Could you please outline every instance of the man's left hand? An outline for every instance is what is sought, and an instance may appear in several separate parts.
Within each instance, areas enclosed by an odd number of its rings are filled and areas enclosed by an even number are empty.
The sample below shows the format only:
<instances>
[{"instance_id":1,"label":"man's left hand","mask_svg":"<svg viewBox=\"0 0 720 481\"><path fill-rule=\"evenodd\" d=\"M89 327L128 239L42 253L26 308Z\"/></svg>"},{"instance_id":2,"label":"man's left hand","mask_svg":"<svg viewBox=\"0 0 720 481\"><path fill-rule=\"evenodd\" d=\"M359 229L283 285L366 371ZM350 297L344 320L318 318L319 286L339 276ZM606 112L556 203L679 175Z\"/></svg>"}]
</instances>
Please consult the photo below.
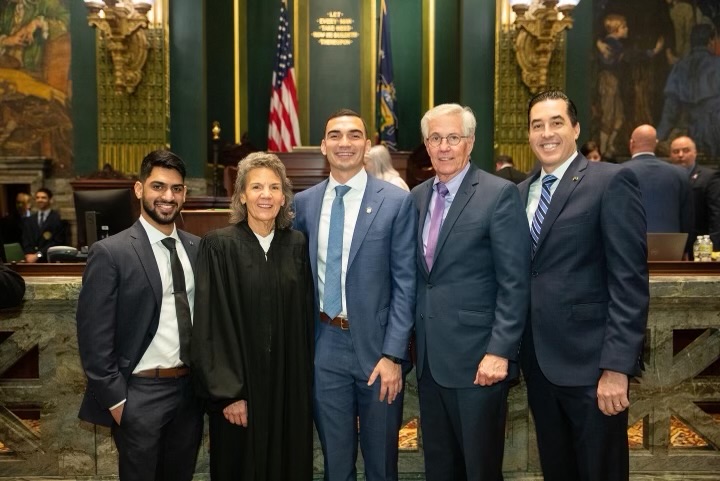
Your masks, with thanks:
<instances>
[{"instance_id":1,"label":"man's left hand","mask_svg":"<svg viewBox=\"0 0 720 481\"><path fill-rule=\"evenodd\" d=\"M379 375L381 383L379 398L381 402L385 400L386 396L388 404L392 404L395 400L398 394L402 391L403 383L402 378L401 365L397 364L386 358L382 357L377 364L372 372L367 384L369 386L373 385Z\"/></svg>"},{"instance_id":2,"label":"man's left hand","mask_svg":"<svg viewBox=\"0 0 720 481\"><path fill-rule=\"evenodd\" d=\"M492 354L487 353L479 363L474 384L482 386L489 386L505 379L508 373L508 359Z\"/></svg>"},{"instance_id":3,"label":"man's left hand","mask_svg":"<svg viewBox=\"0 0 720 481\"><path fill-rule=\"evenodd\" d=\"M604 370L599 380L597 389L598 407L604 414L610 416L618 414L628 408L630 404L628 397L628 376L624 373L607 370Z\"/></svg>"}]
</instances>

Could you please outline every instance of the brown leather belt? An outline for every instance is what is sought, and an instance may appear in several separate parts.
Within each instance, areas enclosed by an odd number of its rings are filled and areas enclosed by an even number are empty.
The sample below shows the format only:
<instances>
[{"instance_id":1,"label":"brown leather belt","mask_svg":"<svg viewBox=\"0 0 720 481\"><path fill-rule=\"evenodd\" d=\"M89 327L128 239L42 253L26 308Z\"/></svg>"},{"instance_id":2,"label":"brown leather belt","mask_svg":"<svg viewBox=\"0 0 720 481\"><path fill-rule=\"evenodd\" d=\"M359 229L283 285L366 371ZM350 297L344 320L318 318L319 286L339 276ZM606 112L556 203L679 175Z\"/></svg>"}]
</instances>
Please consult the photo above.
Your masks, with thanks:
<instances>
[{"instance_id":1,"label":"brown leather belt","mask_svg":"<svg viewBox=\"0 0 720 481\"><path fill-rule=\"evenodd\" d=\"M178 378L187 376L190 372L190 368L186 366L179 366L172 368L158 368L145 370L133 373L133 377L134 376L145 378Z\"/></svg>"},{"instance_id":2,"label":"brown leather belt","mask_svg":"<svg viewBox=\"0 0 720 481\"><path fill-rule=\"evenodd\" d=\"M337 327L341 328L343 330L349 330L350 325L348 319L340 316L334 318L330 318L326 313L320 311L320 318L321 322Z\"/></svg>"}]
</instances>

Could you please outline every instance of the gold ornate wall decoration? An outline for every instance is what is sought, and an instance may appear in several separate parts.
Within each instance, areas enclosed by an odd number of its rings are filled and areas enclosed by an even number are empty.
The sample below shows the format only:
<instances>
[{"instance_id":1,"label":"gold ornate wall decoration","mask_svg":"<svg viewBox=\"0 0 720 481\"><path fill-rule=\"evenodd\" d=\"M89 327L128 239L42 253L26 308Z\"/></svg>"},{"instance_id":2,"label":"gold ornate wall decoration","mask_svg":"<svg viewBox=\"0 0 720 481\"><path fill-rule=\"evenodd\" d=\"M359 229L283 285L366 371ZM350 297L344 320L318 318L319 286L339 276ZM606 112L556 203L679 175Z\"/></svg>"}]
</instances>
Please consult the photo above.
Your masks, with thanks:
<instances>
[{"instance_id":1,"label":"gold ornate wall decoration","mask_svg":"<svg viewBox=\"0 0 720 481\"><path fill-rule=\"evenodd\" d=\"M551 60L557 42L564 30L572 28L573 22L571 15L572 10L579 0L543 0L537 3L533 12L529 11L531 6L528 0L509 0L512 8L516 15L514 26L515 35L514 44L517 62L521 69L523 81L533 94L548 86L548 73Z\"/></svg>"},{"instance_id":2,"label":"gold ornate wall decoration","mask_svg":"<svg viewBox=\"0 0 720 481\"><path fill-rule=\"evenodd\" d=\"M133 95L117 95L114 83L115 73L108 45L100 40L96 42L98 105L98 168L102 169L105 164L110 164L114 169L127 174L136 174L143 157L150 151L168 147L169 131L169 31L167 23L167 0L157 0L150 13L151 21L145 34L148 46L147 55L142 82L138 84Z\"/></svg>"},{"instance_id":3,"label":"gold ornate wall decoration","mask_svg":"<svg viewBox=\"0 0 720 481\"><path fill-rule=\"evenodd\" d=\"M515 167L527 173L534 167L535 158L528 144L527 105L532 94L523 81L522 73L515 54L515 33L513 27L513 14L507 0L496 0L498 13L496 27L495 66L495 88L494 123L495 127L494 144L496 153L513 156ZM555 42L548 69L548 84L561 88L565 86L565 35L560 35Z\"/></svg>"}]
</instances>

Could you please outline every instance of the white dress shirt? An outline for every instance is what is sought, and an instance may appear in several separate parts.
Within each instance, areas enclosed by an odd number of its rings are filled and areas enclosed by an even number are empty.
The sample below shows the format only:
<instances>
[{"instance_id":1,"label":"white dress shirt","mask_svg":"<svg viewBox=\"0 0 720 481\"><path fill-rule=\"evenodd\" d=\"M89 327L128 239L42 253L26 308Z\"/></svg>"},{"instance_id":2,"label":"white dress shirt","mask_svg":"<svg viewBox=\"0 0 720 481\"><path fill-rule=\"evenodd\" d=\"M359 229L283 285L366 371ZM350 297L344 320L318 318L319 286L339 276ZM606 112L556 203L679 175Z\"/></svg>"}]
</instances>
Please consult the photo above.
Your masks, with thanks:
<instances>
[{"instance_id":1,"label":"white dress shirt","mask_svg":"<svg viewBox=\"0 0 720 481\"><path fill-rule=\"evenodd\" d=\"M347 317L345 287L346 275L351 244L355 227L360 210L362 201L367 183L367 172L363 168L344 185L351 188L343 197L345 215L344 221L341 279L342 309L340 316ZM332 204L336 196L335 187L341 185L333 178L331 173L323 199L318 234L317 266L318 270L318 293L321 311L323 311L324 284L328 243L330 220Z\"/></svg>"},{"instance_id":2,"label":"white dress shirt","mask_svg":"<svg viewBox=\"0 0 720 481\"><path fill-rule=\"evenodd\" d=\"M149 369L175 367L182 364L179 357L180 350L179 335L176 312L170 256L170 251L160 242L167 237L173 237L176 241L177 254L183 266L187 295L192 319L194 303L194 277L191 265L187 254L175 228L170 236L163 233L150 224L141 216L140 221L148 236L158 267L162 284L162 299L158 329L148 348L133 372L137 372ZM152 291L148 291L147 296L153 296Z\"/></svg>"},{"instance_id":3,"label":"white dress shirt","mask_svg":"<svg viewBox=\"0 0 720 481\"><path fill-rule=\"evenodd\" d=\"M462 170L454 177L444 184L448 188L448 193L445 197L445 203L442 218L443 223L464 178L469 170L470 166L470 162L468 162ZM435 200L438 195L436 186L439 180L436 176L433 182L431 197L424 223L422 235L423 249L424 254L426 251L431 219L431 214L435 204Z\"/></svg>"},{"instance_id":4,"label":"white dress shirt","mask_svg":"<svg viewBox=\"0 0 720 481\"><path fill-rule=\"evenodd\" d=\"M526 211L529 227L531 227L535 212L538 206L542 188L542 181L547 174L543 168L541 174L530 186L528 196ZM551 173L558 179L551 185L550 190L551 196L553 195L561 180L571 163L577 156L577 150L572 156Z\"/></svg>"}]
</instances>

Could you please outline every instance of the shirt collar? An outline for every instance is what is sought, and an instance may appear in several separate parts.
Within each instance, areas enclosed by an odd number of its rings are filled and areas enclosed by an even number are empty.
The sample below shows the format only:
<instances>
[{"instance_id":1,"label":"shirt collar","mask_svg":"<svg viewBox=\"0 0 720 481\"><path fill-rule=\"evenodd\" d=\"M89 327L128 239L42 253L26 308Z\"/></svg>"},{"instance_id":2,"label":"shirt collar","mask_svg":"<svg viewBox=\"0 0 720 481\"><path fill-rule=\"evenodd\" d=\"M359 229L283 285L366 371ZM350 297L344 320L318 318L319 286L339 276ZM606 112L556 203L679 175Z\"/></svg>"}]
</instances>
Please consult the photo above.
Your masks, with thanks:
<instances>
[{"instance_id":1,"label":"shirt collar","mask_svg":"<svg viewBox=\"0 0 720 481\"><path fill-rule=\"evenodd\" d=\"M173 223L173 230L171 234L167 235L159 230L148 222L141 214L140 221L148 236L151 245L158 243L167 237L172 237L178 242L180 242L179 236L178 236L176 227Z\"/></svg>"},{"instance_id":2,"label":"shirt collar","mask_svg":"<svg viewBox=\"0 0 720 481\"><path fill-rule=\"evenodd\" d=\"M631 156L631 159L633 159L639 156L653 156L655 155L654 152L649 152L649 151L647 152L640 152L636 153Z\"/></svg>"},{"instance_id":3,"label":"shirt collar","mask_svg":"<svg viewBox=\"0 0 720 481\"><path fill-rule=\"evenodd\" d=\"M449 195L453 197L456 195L465 176L469 170L471 161L469 161L460 172L455 176L447 182L445 184L449 192ZM436 191L436 184L440 182L437 176L436 176L433 183L433 190Z\"/></svg>"},{"instance_id":4,"label":"shirt collar","mask_svg":"<svg viewBox=\"0 0 720 481\"><path fill-rule=\"evenodd\" d=\"M351 188L351 190L357 190L364 193L368 178L367 173L363 167L359 172L344 184L341 184L335 180L330 173L327 190L335 189L334 188L339 185L345 185Z\"/></svg>"},{"instance_id":5,"label":"shirt collar","mask_svg":"<svg viewBox=\"0 0 720 481\"><path fill-rule=\"evenodd\" d=\"M551 173L557 178L557 183L559 186L559 181L560 181L572 162L577 156L579 152L575 151L568 160L567 160ZM543 168L541 171L541 175L539 180L543 181L542 180L547 174Z\"/></svg>"}]
</instances>

